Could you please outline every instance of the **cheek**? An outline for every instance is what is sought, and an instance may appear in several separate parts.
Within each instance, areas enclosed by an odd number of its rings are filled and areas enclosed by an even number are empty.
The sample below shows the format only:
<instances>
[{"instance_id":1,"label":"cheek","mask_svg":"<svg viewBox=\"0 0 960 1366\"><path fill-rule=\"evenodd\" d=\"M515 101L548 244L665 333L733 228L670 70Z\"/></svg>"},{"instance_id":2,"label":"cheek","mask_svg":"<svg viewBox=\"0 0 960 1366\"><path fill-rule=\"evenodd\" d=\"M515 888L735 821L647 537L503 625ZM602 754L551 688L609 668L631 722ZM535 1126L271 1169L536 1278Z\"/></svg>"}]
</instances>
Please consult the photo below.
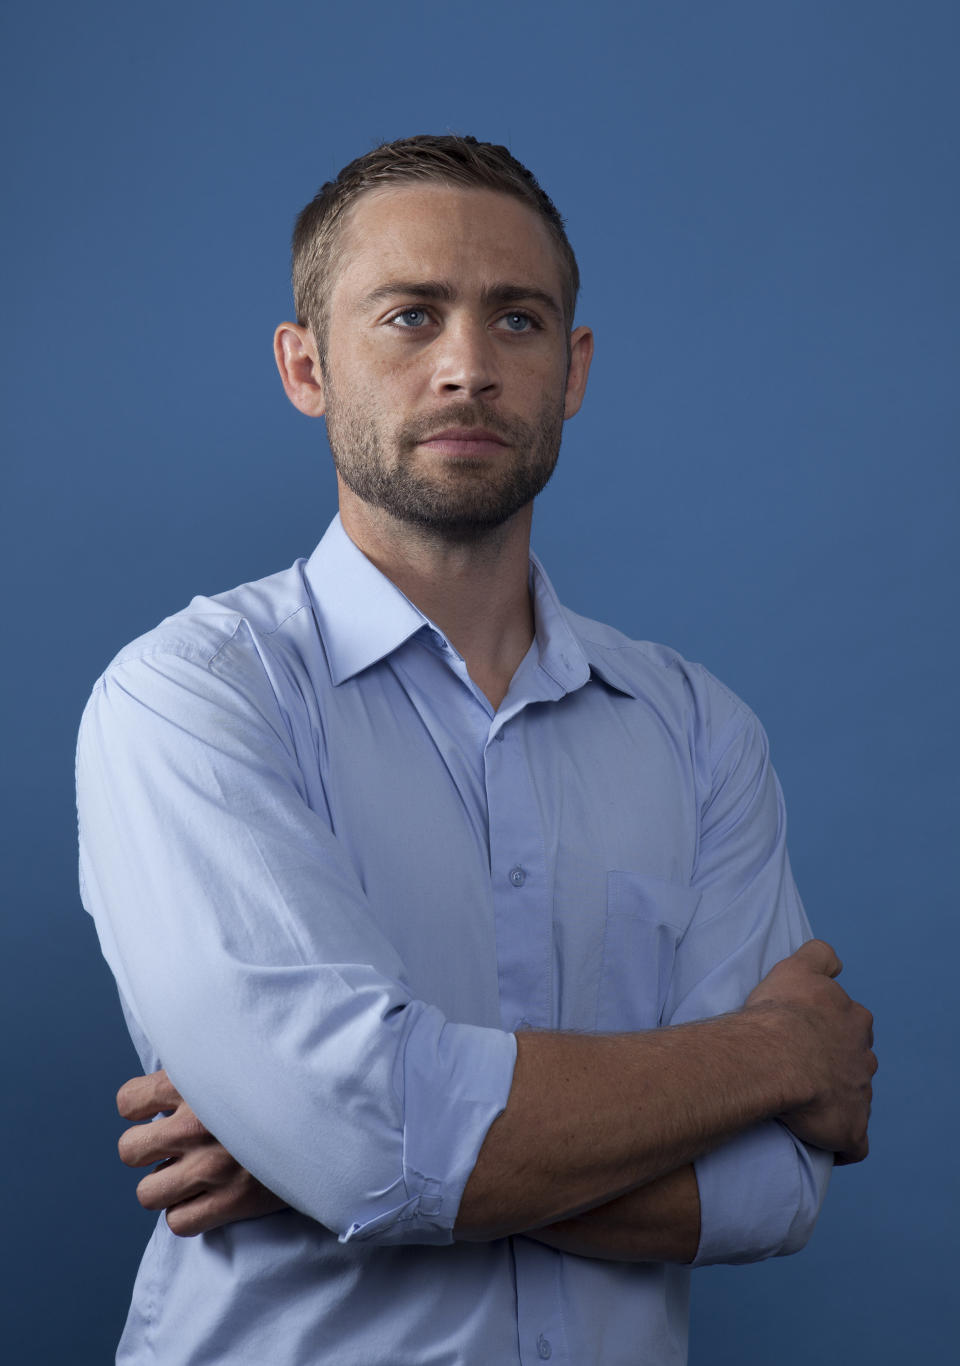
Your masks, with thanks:
<instances>
[{"instance_id":1,"label":"cheek","mask_svg":"<svg viewBox=\"0 0 960 1366\"><path fill-rule=\"evenodd\" d=\"M565 358L560 362L538 363L521 359L511 372L510 385L518 395L522 395L527 409L545 412L554 411L564 407L566 392L567 368Z\"/></svg>"},{"instance_id":2,"label":"cheek","mask_svg":"<svg viewBox=\"0 0 960 1366\"><path fill-rule=\"evenodd\" d=\"M423 352L414 353L416 348L371 346L358 349L351 372L354 392L362 396L371 413L377 412L394 421L408 415L430 397L432 372L428 360Z\"/></svg>"}]
</instances>

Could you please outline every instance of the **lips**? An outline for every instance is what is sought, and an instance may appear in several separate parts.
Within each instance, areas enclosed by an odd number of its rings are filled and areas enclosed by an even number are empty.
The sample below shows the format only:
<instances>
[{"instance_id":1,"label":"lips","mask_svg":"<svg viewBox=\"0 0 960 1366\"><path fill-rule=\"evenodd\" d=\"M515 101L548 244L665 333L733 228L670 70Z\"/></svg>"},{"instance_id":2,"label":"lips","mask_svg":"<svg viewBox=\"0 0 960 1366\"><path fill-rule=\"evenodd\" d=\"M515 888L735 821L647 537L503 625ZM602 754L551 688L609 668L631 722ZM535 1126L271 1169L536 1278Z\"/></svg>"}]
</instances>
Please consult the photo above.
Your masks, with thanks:
<instances>
[{"instance_id":1,"label":"lips","mask_svg":"<svg viewBox=\"0 0 960 1366\"><path fill-rule=\"evenodd\" d=\"M489 430L480 428L464 428L456 427L443 430L424 440L421 444L432 444L440 442L484 443L493 443L499 445L506 444L501 438Z\"/></svg>"},{"instance_id":2,"label":"lips","mask_svg":"<svg viewBox=\"0 0 960 1366\"><path fill-rule=\"evenodd\" d=\"M420 442L419 445L438 455L468 459L494 456L508 445L502 438L487 429L476 427L455 427L443 430Z\"/></svg>"}]
</instances>

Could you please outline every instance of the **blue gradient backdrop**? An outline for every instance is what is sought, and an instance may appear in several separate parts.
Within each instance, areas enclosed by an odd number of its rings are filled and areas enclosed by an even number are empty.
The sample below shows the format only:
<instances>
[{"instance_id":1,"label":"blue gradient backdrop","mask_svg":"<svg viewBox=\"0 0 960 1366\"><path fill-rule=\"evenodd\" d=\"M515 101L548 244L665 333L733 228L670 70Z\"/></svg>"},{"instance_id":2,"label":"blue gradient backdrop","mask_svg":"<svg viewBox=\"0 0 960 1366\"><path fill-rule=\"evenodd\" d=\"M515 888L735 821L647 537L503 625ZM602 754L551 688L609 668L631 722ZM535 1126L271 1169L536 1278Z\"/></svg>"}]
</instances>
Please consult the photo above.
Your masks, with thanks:
<instances>
[{"instance_id":1,"label":"blue gradient backdrop","mask_svg":"<svg viewBox=\"0 0 960 1366\"><path fill-rule=\"evenodd\" d=\"M958 371L957 4L838 0L803 3L423 3L410 5L61 3L4 6L2 93L6 131L4 556L11 647L6 659L4 1009L4 1338L8 1361L93 1366L110 1360L150 1218L133 1201L135 1178L116 1161L113 1090L135 1067L112 986L76 892L71 749L90 683L118 647L190 598L280 569L312 548L336 506L323 432L286 405L269 354L272 326L291 312L286 274L291 218L325 178L376 141L419 131L467 131L506 144L537 172L566 215L585 278L580 317L598 332L594 379L535 523L535 542L570 605L706 662L762 715L788 799L794 867L814 925L846 958L845 985L876 1011L880 1062L871 1160L839 1172L813 1244L796 1259L697 1273L693 1366L944 1362L955 1343L956 1098L957 448Z\"/></svg>"}]
</instances>

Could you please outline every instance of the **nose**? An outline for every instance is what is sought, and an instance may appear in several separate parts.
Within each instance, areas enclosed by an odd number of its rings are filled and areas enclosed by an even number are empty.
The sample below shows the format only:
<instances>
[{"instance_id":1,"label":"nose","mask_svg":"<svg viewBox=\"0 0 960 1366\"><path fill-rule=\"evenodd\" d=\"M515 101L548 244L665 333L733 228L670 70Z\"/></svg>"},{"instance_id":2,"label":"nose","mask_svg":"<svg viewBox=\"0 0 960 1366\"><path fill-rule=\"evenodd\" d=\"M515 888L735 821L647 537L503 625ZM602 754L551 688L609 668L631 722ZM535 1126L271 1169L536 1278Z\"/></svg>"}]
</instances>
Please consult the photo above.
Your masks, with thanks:
<instances>
[{"instance_id":1,"label":"nose","mask_svg":"<svg viewBox=\"0 0 960 1366\"><path fill-rule=\"evenodd\" d=\"M498 395L502 384L494 343L484 323L466 318L449 319L435 347L435 365L432 378L432 388L437 395L492 398Z\"/></svg>"}]
</instances>

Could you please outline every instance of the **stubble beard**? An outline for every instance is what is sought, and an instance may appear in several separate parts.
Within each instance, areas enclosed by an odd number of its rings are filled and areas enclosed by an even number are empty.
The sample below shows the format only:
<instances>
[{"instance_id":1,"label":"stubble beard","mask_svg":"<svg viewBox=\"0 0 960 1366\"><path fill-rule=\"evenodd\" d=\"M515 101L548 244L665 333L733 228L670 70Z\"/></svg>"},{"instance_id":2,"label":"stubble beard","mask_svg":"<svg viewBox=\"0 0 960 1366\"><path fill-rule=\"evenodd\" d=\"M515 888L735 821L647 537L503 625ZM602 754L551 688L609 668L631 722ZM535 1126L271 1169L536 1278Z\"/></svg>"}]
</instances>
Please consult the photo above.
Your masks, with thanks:
<instances>
[{"instance_id":1,"label":"stubble beard","mask_svg":"<svg viewBox=\"0 0 960 1366\"><path fill-rule=\"evenodd\" d=\"M339 476L356 496L422 533L451 542L471 542L483 539L531 502L547 484L559 457L564 411L559 398L545 403L533 424L492 413L479 403L452 403L436 416L416 418L398 428L389 439L395 455L388 459L383 434L372 415L372 405L341 399L326 376L326 421L328 441ZM492 463L485 458L445 457L442 472L428 474L415 468L414 448L439 430L457 426L486 428L509 445Z\"/></svg>"}]
</instances>

